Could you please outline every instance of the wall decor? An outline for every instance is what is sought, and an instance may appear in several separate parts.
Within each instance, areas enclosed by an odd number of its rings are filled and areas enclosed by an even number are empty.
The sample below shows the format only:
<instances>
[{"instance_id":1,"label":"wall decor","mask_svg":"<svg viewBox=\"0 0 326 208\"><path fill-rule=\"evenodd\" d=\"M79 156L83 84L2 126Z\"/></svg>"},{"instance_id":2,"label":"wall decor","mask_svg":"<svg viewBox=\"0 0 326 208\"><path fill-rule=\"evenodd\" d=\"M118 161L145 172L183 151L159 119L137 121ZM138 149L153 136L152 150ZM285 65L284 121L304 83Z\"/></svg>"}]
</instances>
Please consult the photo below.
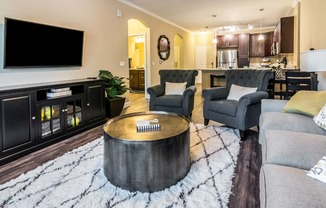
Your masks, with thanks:
<instances>
[{"instance_id":1,"label":"wall decor","mask_svg":"<svg viewBox=\"0 0 326 208\"><path fill-rule=\"evenodd\" d=\"M160 35L160 37L158 39L158 47L157 45L158 50L158 54L160 58L160 59L164 61L168 59L170 55L170 43L168 38L164 35Z\"/></svg>"}]
</instances>

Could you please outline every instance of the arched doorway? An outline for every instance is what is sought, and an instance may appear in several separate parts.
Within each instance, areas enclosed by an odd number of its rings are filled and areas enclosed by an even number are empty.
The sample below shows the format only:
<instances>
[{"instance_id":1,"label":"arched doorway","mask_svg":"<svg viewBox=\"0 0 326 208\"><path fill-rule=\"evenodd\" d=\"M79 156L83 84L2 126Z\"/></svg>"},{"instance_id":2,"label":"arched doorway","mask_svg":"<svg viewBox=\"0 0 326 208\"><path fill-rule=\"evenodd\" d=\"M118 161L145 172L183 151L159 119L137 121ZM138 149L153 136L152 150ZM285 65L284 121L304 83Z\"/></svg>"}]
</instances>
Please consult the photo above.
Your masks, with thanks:
<instances>
[{"instance_id":1,"label":"arched doorway","mask_svg":"<svg viewBox=\"0 0 326 208\"><path fill-rule=\"evenodd\" d=\"M145 93L146 98L150 96L146 93L146 90L150 85L151 70L150 65L150 29L140 21L136 19L129 19L128 22L128 41L129 75L129 82L132 94L133 92L140 93Z\"/></svg>"},{"instance_id":2,"label":"arched doorway","mask_svg":"<svg viewBox=\"0 0 326 208\"><path fill-rule=\"evenodd\" d=\"M184 67L183 60L183 38L180 34L176 34L174 37L174 67L177 68L182 68Z\"/></svg>"}]
</instances>

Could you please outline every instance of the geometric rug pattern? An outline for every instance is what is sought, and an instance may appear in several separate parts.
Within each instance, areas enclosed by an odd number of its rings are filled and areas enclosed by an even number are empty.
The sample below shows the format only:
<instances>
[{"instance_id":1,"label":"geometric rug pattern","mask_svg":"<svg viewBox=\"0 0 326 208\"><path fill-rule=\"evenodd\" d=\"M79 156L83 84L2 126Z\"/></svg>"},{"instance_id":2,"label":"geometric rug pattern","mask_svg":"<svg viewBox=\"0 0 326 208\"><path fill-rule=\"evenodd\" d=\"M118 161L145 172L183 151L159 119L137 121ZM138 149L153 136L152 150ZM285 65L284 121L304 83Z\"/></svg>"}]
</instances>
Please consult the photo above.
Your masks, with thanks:
<instances>
[{"instance_id":1,"label":"geometric rug pattern","mask_svg":"<svg viewBox=\"0 0 326 208\"><path fill-rule=\"evenodd\" d=\"M0 207L22 207L26 208L33 207L51 208L64 207L100 208L102 207L129 208L133 207L142 208L156 208L164 207L168 208L189 207L203 207L208 208L227 207L231 191L233 178L240 146L240 142L239 131L228 127L207 126L190 123L191 167L189 173L180 181L176 184L161 191L152 193L131 192L112 185L105 177L103 171L103 137L95 140L87 144L75 149L28 172L4 184L0 185Z\"/></svg>"}]
</instances>

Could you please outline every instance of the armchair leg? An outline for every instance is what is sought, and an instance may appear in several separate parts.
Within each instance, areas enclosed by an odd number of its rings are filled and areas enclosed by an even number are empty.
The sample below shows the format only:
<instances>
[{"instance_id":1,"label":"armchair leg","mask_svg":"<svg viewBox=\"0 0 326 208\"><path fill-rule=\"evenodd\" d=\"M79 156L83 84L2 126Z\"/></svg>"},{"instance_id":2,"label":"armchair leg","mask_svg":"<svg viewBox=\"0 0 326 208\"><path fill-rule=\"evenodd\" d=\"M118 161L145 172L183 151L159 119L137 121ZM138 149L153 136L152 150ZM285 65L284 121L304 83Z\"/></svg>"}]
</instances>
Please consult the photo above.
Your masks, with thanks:
<instances>
[{"instance_id":1,"label":"armchair leg","mask_svg":"<svg viewBox=\"0 0 326 208\"><path fill-rule=\"evenodd\" d=\"M204 118L204 125L207 126L209 122L209 119Z\"/></svg>"},{"instance_id":2,"label":"armchair leg","mask_svg":"<svg viewBox=\"0 0 326 208\"><path fill-rule=\"evenodd\" d=\"M248 133L247 130L239 130L240 132L240 137L241 141L247 140L246 139Z\"/></svg>"}]
</instances>

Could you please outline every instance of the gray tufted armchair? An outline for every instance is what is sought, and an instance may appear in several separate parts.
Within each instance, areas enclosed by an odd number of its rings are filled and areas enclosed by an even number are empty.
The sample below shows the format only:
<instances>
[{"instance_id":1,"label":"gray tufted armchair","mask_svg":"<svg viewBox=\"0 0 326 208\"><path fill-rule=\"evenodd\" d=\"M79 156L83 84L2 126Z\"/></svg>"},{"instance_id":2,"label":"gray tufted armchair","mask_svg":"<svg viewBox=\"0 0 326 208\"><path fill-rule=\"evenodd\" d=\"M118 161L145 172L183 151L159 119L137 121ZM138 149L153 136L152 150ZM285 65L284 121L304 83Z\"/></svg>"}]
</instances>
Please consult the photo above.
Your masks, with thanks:
<instances>
[{"instance_id":1,"label":"gray tufted armchair","mask_svg":"<svg viewBox=\"0 0 326 208\"><path fill-rule=\"evenodd\" d=\"M150 95L150 99L149 110L152 111L164 111L176 113L189 117L191 116L194 105L194 95L196 91L195 82L195 78L198 74L198 70L159 70L160 80L160 84L148 88L147 91ZM166 82L178 83L187 82L185 92L184 90L183 95L165 95L165 88Z\"/></svg>"},{"instance_id":2,"label":"gray tufted armchair","mask_svg":"<svg viewBox=\"0 0 326 208\"><path fill-rule=\"evenodd\" d=\"M269 70L259 70L245 69L243 70L236 69L232 70L227 70L225 74L226 78L226 87L218 87L203 90L204 102L203 110L204 118L204 124L208 125L210 119L226 125L240 130L242 138L244 135L244 131L254 126L258 125L261 111L261 100L268 98L267 88L268 82L273 73ZM257 91L243 96L238 101L234 100L227 100L228 95L232 84L233 84L245 87L257 87Z\"/></svg>"}]
</instances>

